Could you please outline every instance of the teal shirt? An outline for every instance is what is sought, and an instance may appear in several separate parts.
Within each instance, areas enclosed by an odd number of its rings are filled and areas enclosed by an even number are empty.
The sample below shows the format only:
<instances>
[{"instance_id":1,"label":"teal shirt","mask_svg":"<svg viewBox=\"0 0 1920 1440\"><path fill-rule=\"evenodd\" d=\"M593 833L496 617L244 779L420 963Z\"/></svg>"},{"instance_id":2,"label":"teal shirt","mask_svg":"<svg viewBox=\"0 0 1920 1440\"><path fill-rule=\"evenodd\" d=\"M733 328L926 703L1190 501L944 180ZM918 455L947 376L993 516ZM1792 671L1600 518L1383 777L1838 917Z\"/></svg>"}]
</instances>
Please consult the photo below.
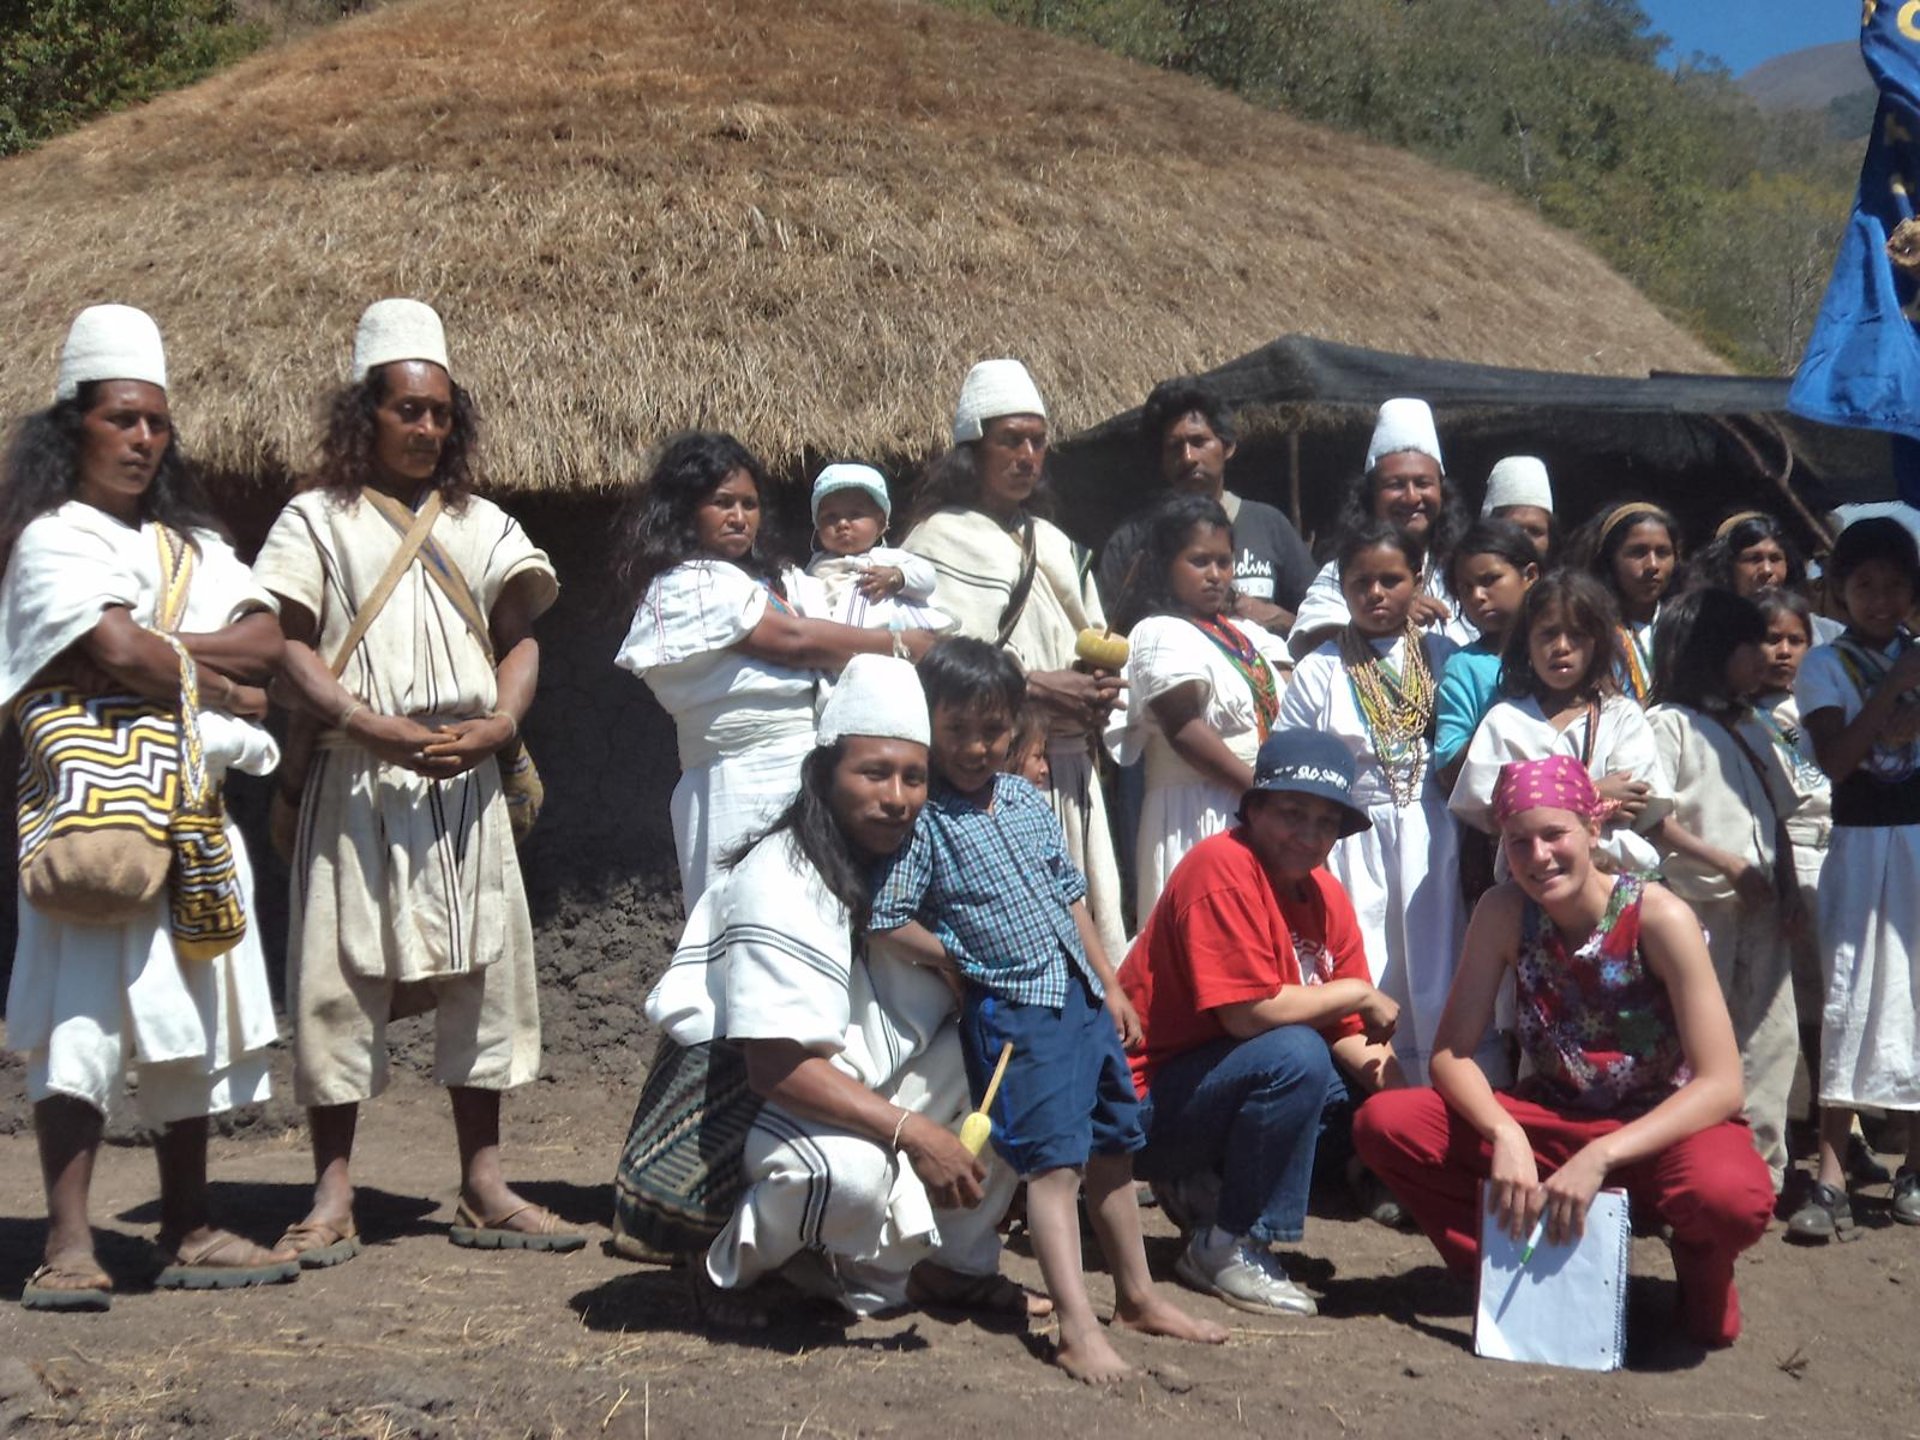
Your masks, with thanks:
<instances>
[{"instance_id":1,"label":"teal shirt","mask_svg":"<svg viewBox=\"0 0 1920 1440\"><path fill-rule=\"evenodd\" d=\"M1436 727L1432 762L1435 768L1443 768L1464 754L1481 720L1497 699L1502 658L1483 638L1459 650L1447 662L1436 697Z\"/></svg>"}]
</instances>

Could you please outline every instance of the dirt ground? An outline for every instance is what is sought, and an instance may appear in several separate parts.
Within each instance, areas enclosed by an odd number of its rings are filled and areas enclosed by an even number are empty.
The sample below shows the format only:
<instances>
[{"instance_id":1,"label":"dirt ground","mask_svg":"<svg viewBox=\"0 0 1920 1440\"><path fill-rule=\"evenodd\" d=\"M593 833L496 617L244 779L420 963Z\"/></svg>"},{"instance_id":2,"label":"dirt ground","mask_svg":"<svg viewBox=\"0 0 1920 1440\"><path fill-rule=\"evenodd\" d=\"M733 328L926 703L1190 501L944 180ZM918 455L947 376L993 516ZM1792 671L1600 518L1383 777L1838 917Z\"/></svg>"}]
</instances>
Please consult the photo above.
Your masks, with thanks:
<instances>
[{"instance_id":1,"label":"dirt ground","mask_svg":"<svg viewBox=\"0 0 1920 1440\"><path fill-rule=\"evenodd\" d=\"M926 1314L885 1322L781 1327L750 1343L708 1341L695 1324L680 1276L589 1250L567 1257L463 1251L446 1243L455 1173L443 1100L426 1083L407 1075L362 1119L359 1218L371 1244L358 1260L280 1288L218 1295L149 1292L141 1280L156 1219L150 1156L125 1143L104 1152L94 1200L102 1257L122 1288L109 1315L32 1315L12 1305L38 1257L41 1205L31 1134L0 1136L0 1435L377 1437L566 1436L954 1436L1100 1432L1105 1437L1184 1434L1469 1437L1920 1435L1912 1334L1920 1295L1920 1234L1891 1225L1882 1198L1863 1206L1864 1235L1849 1245L1810 1252L1784 1244L1777 1225L1740 1266L1748 1331L1734 1350L1705 1355L1670 1332L1676 1290L1663 1246L1637 1242L1629 1317L1631 1368L1599 1377L1475 1359L1467 1290L1445 1277L1424 1241L1334 1213L1312 1221L1294 1270L1323 1296L1323 1314L1312 1320L1253 1319L1181 1290L1183 1303L1234 1327L1229 1345L1210 1350L1119 1335L1122 1353L1162 1372L1104 1393L1083 1389L1043 1363L1047 1338ZM610 1214L609 1180L633 1096L616 1087L544 1083L517 1094L508 1107L510 1166L528 1193L570 1220L598 1227ZM302 1212L309 1169L300 1132L268 1122L216 1141L213 1171L224 1216L265 1239ZM1163 1216L1146 1212L1155 1273L1169 1275L1176 1244ZM1016 1245L1007 1271L1037 1284L1034 1261ZM1111 1284L1091 1274L1096 1303L1111 1303Z\"/></svg>"}]
</instances>

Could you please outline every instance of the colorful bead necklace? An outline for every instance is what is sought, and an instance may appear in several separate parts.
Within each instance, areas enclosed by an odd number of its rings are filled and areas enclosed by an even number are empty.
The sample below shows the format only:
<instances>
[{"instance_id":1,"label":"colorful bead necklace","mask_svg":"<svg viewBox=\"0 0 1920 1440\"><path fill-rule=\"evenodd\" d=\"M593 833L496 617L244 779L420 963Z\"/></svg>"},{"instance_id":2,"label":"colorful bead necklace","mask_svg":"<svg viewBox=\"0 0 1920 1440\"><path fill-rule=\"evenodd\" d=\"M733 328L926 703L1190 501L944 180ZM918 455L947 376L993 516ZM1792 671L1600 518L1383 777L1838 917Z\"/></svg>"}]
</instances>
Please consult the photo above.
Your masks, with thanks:
<instances>
[{"instance_id":1,"label":"colorful bead necklace","mask_svg":"<svg viewBox=\"0 0 1920 1440\"><path fill-rule=\"evenodd\" d=\"M1396 807L1404 807L1417 798L1427 765L1427 739L1434 719L1435 687L1419 633L1411 624L1407 626L1404 670L1398 673L1374 650L1369 639L1350 624L1341 634L1339 644L1343 665L1377 757L1386 776L1389 793Z\"/></svg>"},{"instance_id":2,"label":"colorful bead necklace","mask_svg":"<svg viewBox=\"0 0 1920 1440\"><path fill-rule=\"evenodd\" d=\"M1239 629L1218 616L1192 621L1222 652L1245 681L1252 693L1258 738L1263 744L1268 737L1279 707L1277 680L1270 664Z\"/></svg>"}]
</instances>

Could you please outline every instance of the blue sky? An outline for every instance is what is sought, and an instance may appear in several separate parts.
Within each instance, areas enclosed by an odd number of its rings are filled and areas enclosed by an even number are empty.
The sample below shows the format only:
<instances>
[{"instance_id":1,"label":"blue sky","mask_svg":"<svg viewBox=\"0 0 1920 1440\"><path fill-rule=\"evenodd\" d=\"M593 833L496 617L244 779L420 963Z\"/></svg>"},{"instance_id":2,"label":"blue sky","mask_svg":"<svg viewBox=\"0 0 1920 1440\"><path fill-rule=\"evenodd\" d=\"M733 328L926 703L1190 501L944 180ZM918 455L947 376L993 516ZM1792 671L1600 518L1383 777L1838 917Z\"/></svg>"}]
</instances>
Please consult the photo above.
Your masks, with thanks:
<instances>
[{"instance_id":1,"label":"blue sky","mask_svg":"<svg viewBox=\"0 0 1920 1440\"><path fill-rule=\"evenodd\" d=\"M1699 51L1718 56L1736 75L1773 56L1805 46L1858 38L1861 12L1860 0L1640 0L1657 31L1672 38L1668 61Z\"/></svg>"}]
</instances>

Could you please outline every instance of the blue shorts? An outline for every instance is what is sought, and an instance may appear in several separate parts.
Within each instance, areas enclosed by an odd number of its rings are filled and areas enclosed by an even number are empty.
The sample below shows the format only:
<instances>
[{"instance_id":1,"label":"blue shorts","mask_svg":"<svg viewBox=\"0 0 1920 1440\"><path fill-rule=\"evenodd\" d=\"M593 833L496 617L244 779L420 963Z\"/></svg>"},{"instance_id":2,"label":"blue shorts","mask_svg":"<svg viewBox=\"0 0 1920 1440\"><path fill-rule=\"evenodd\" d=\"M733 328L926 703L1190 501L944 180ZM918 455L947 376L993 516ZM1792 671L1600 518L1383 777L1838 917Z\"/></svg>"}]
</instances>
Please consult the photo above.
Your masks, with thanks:
<instances>
[{"instance_id":1,"label":"blue shorts","mask_svg":"<svg viewBox=\"0 0 1920 1440\"><path fill-rule=\"evenodd\" d=\"M960 1032L973 1097L982 1096L1005 1042L1011 1041L1015 1049L991 1112L994 1148L1022 1178L1053 1169L1082 1167L1092 1154L1123 1154L1140 1150L1145 1143L1138 1100L1126 1057L1109 1013L1077 970L1071 978L1065 1005L1060 1008L1009 1001L969 984L960 1019Z\"/></svg>"}]
</instances>

